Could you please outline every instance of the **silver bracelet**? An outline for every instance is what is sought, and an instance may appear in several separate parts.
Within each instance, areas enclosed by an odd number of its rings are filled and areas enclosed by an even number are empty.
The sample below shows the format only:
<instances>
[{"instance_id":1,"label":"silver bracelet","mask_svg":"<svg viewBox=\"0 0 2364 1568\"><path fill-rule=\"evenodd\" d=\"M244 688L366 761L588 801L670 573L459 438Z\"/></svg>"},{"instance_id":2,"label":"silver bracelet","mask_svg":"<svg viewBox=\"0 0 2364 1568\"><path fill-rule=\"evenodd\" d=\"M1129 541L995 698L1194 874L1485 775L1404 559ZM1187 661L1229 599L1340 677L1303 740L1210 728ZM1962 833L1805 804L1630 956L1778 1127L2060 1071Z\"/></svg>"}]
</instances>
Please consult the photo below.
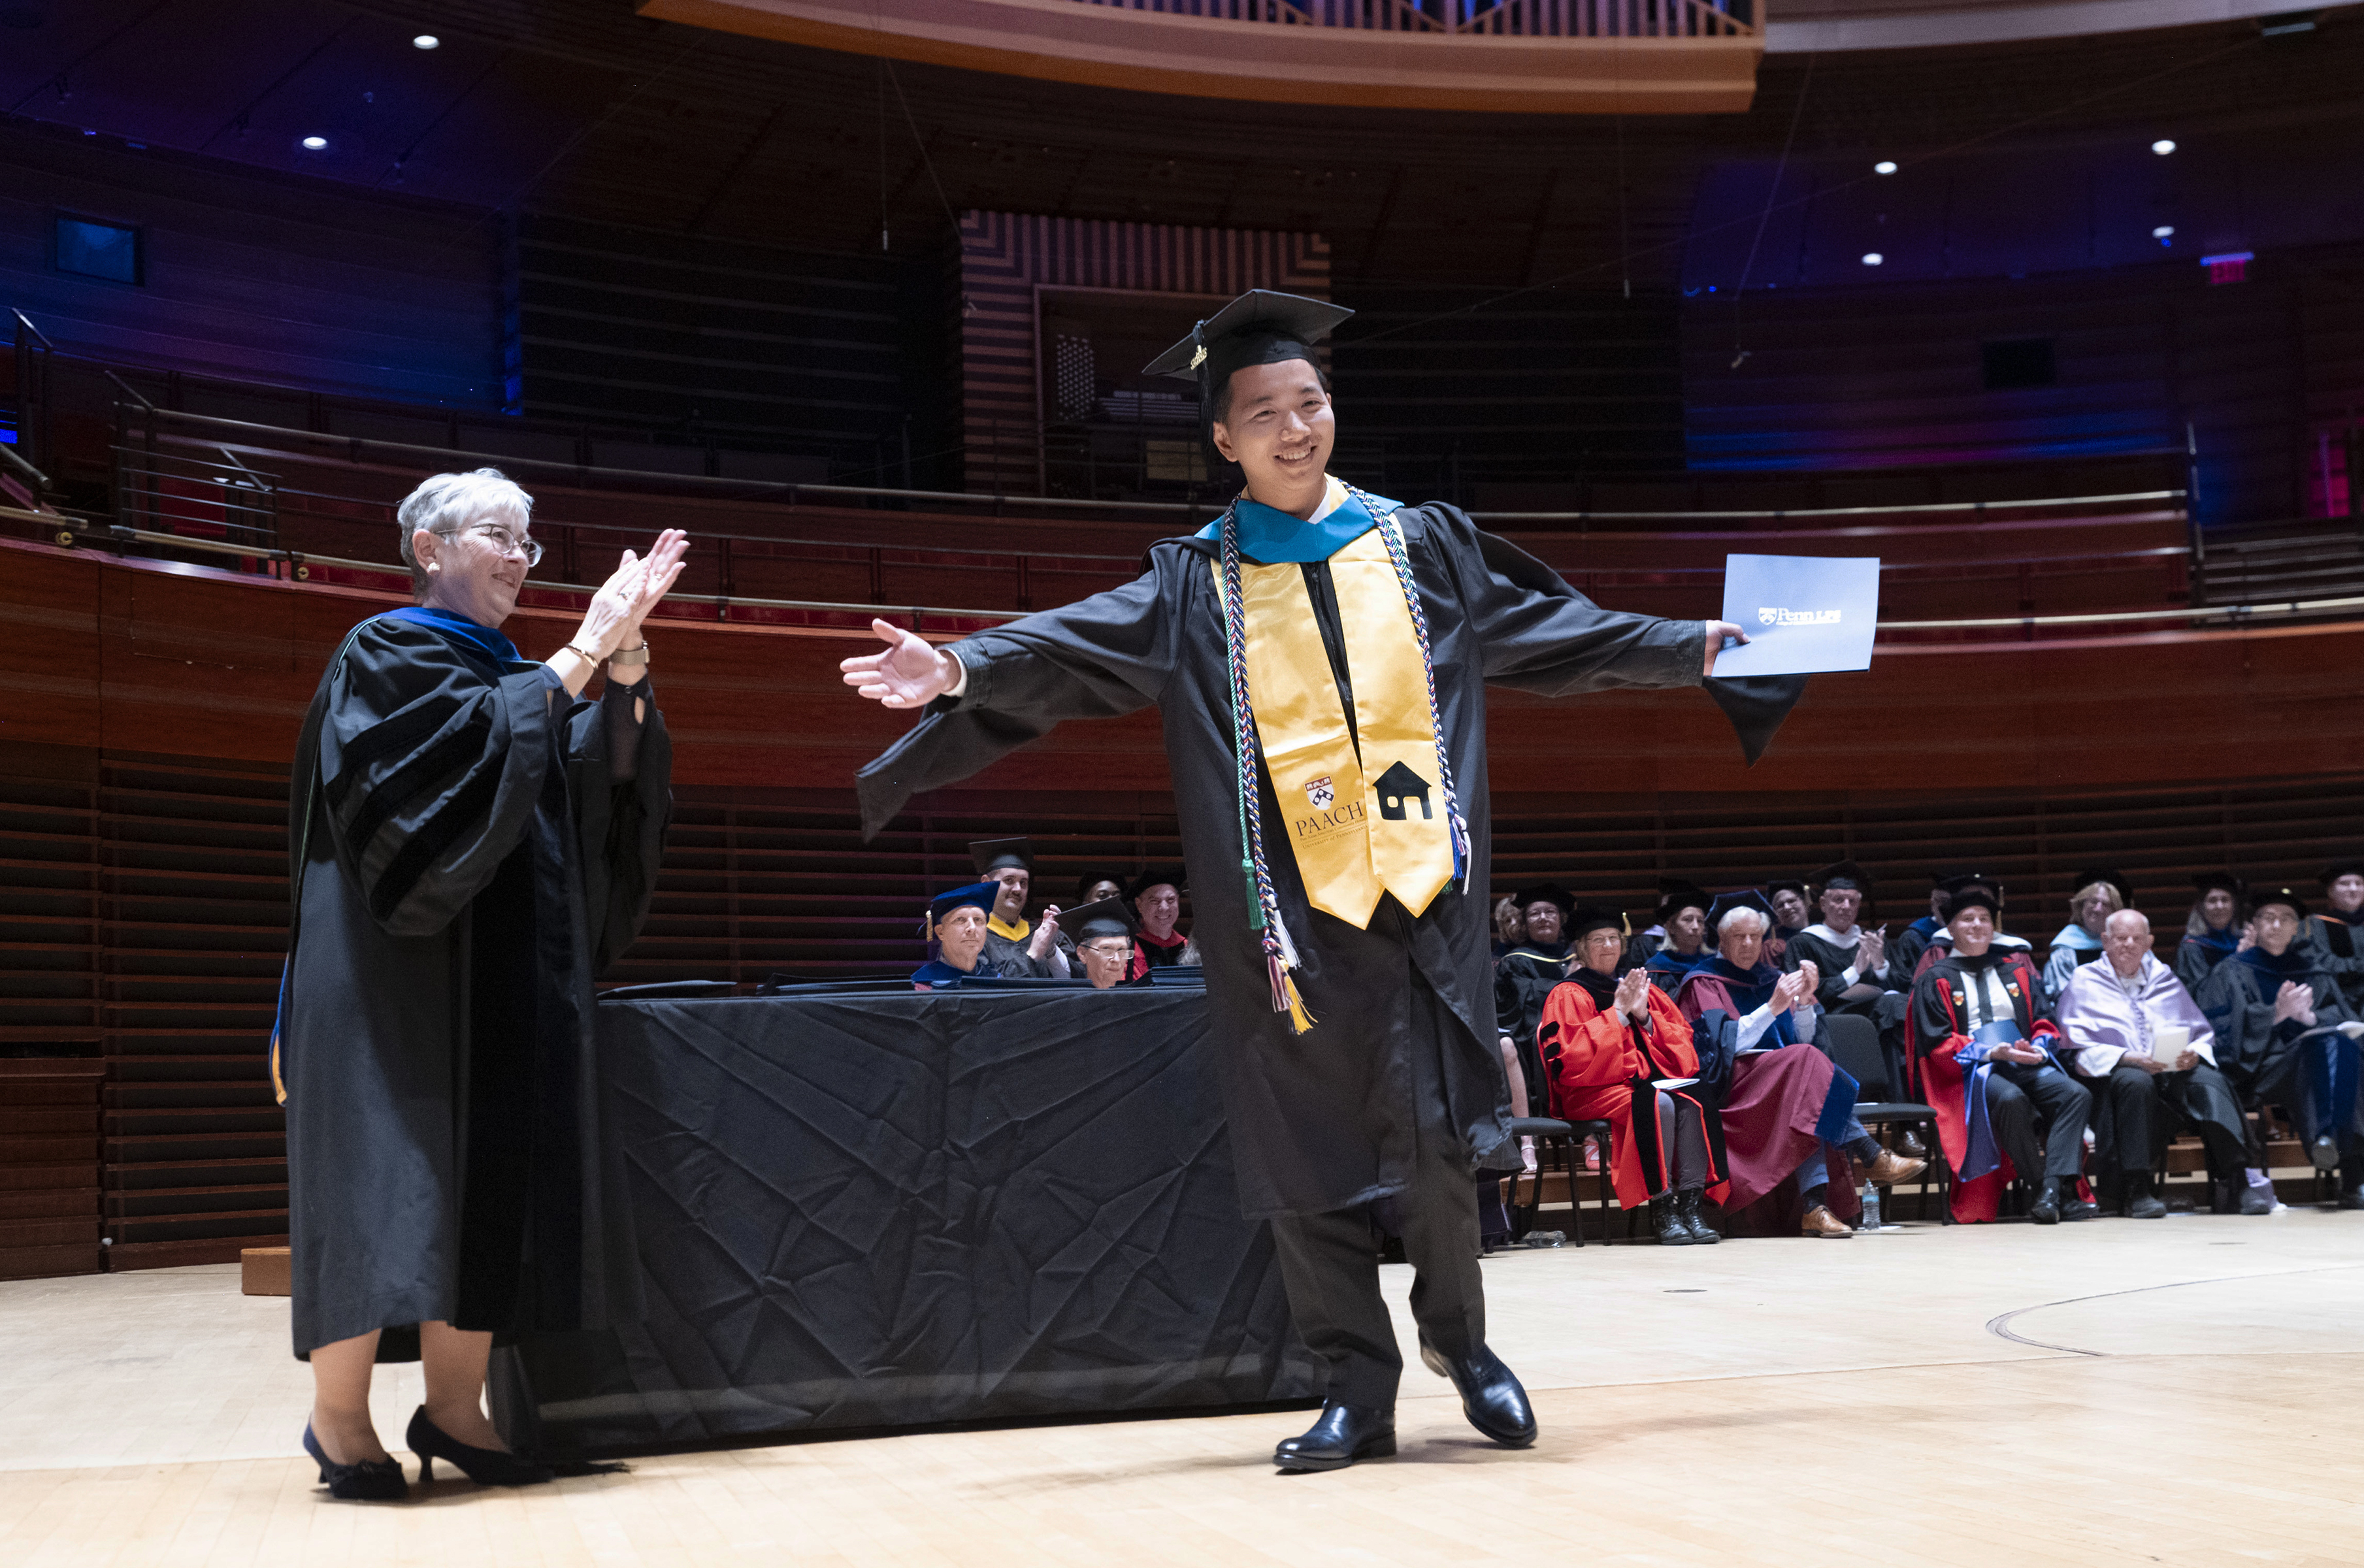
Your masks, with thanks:
<instances>
[{"instance_id":1,"label":"silver bracelet","mask_svg":"<svg viewBox=\"0 0 2364 1568\"><path fill-rule=\"evenodd\" d=\"M609 656L608 663L625 667L645 666L649 663L649 648L645 640L635 649L625 651L619 650Z\"/></svg>"}]
</instances>

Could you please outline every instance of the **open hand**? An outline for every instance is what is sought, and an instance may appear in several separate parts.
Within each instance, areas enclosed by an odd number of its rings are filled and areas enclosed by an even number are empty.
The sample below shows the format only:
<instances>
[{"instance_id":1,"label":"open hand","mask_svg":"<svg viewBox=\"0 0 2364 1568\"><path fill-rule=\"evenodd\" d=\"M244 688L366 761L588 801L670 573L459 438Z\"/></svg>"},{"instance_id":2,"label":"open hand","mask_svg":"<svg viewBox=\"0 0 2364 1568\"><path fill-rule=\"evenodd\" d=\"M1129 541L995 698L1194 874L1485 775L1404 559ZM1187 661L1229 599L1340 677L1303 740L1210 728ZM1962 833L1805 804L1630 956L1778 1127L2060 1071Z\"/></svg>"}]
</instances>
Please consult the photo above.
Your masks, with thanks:
<instances>
[{"instance_id":1,"label":"open hand","mask_svg":"<svg viewBox=\"0 0 2364 1568\"><path fill-rule=\"evenodd\" d=\"M622 554L618 568L594 595L574 641L584 651L601 662L620 647L639 645L641 622L672 587L681 572L689 537L680 528L662 531L645 559L628 549Z\"/></svg>"},{"instance_id":2,"label":"open hand","mask_svg":"<svg viewBox=\"0 0 2364 1568\"><path fill-rule=\"evenodd\" d=\"M1055 942L1058 931L1058 906L1054 905L1046 907L1039 917L1027 950L1030 958L1039 961L1046 960Z\"/></svg>"},{"instance_id":3,"label":"open hand","mask_svg":"<svg viewBox=\"0 0 2364 1568\"><path fill-rule=\"evenodd\" d=\"M842 681L864 696L896 709L923 706L951 690L959 676L958 661L916 634L875 617L871 630L889 646L882 652L842 660Z\"/></svg>"},{"instance_id":4,"label":"open hand","mask_svg":"<svg viewBox=\"0 0 2364 1568\"><path fill-rule=\"evenodd\" d=\"M1716 620L1704 622L1706 637L1703 675L1712 676L1717 658L1726 639L1745 645L1750 639L1737 623Z\"/></svg>"}]
</instances>

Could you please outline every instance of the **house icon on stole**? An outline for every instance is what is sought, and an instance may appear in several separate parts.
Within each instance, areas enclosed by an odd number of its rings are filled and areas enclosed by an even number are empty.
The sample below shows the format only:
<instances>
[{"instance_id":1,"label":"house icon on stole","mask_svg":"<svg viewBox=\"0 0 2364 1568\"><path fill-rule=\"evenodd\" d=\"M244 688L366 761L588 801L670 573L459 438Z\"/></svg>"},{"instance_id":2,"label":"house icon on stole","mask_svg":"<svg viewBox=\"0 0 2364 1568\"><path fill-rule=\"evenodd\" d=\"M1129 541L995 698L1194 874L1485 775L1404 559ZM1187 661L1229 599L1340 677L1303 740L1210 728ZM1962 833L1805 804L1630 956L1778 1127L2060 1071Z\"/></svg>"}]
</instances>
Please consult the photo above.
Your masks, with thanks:
<instances>
[{"instance_id":1,"label":"house icon on stole","mask_svg":"<svg viewBox=\"0 0 2364 1568\"><path fill-rule=\"evenodd\" d=\"M1376 782L1382 818L1388 820L1407 820L1409 805L1416 799L1423 820L1433 819L1433 814L1430 802L1431 784L1402 762L1399 762L1390 765Z\"/></svg>"}]
</instances>

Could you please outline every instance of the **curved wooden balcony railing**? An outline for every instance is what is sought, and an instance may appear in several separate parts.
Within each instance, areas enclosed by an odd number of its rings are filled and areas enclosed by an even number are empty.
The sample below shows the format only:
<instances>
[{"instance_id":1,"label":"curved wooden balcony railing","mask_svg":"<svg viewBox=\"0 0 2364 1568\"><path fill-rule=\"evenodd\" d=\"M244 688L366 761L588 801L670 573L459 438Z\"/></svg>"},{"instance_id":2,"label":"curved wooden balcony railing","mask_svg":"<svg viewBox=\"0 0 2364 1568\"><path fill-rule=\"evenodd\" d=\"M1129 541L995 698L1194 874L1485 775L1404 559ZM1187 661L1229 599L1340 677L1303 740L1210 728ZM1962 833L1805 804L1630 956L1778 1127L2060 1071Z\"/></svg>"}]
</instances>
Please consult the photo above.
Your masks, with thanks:
<instances>
[{"instance_id":1,"label":"curved wooden balcony railing","mask_svg":"<svg viewBox=\"0 0 2364 1568\"><path fill-rule=\"evenodd\" d=\"M641 0L640 13L652 17L840 50L1078 83L1208 97L1371 106L1523 113L1741 113L1750 106L1764 40L1756 0Z\"/></svg>"}]
</instances>

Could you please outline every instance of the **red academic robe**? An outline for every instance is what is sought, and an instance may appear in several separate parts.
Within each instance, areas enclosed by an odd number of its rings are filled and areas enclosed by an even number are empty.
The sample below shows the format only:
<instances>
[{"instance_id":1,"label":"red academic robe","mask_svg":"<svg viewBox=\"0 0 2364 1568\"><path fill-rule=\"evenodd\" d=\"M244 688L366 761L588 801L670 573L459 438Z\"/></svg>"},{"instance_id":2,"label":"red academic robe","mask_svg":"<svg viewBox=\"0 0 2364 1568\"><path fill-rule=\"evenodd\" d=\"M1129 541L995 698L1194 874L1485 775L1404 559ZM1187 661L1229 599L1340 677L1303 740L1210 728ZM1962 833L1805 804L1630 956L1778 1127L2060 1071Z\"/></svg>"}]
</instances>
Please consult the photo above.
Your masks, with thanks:
<instances>
[{"instance_id":1,"label":"red academic robe","mask_svg":"<svg viewBox=\"0 0 2364 1568\"><path fill-rule=\"evenodd\" d=\"M1651 1194L1669 1186L1667 1151L1645 1167L1645 1151L1634 1132L1634 1087L1635 1081L1694 1075L1699 1068L1689 1026L1667 995L1654 985L1646 993L1649 1020L1646 1029L1632 1026L1615 1010L1604 1011L1581 984L1572 981L1555 987L1546 998L1536 1040L1551 1086L1552 1115L1571 1120L1608 1120L1612 1126L1611 1175L1620 1205L1629 1209L1645 1206ZM1728 1193L1723 1170L1712 1168L1708 1196L1721 1204ZM1711 1139L1711 1160L1718 1162L1718 1138ZM1701 1106L1706 1117L1716 1115L1712 1104Z\"/></svg>"},{"instance_id":2,"label":"red academic robe","mask_svg":"<svg viewBox=\"0 0 2364 1568\"><path fill-rule=\"evenodd\" d=\"M1740 1056L1734 1062L1722 1108L1731 1208L1743 1208L1777 1190L1821 1144L1819 1130L1831 1106L1837 1077L1834 1062L1814 1044L1802 1042ZM1726 981L1703 968L1686 977L1675 994L1676 1007L1690 1024L1708 1012L1721 1010L1738 1020L1747 1010L1736 1002ZM1824 1200L1839 1217L1852 1220L1859 1214L1850 1162L1843 1152L1830 1151L1825 1162L1829 1180Z\"/></svg>"},{"instance_id":3,"label":"red academic robe","mask_svg":"<svg viewBox=\"0 0 2364 1568\"><path fill-rule=\"evenodd\" d=\"M1931 976L1929 969L1947 953L1933 948L1925 957L1914 984L1914 1006L1908 1010L1909 1059L1918 1066L1919 1091L1936 1114L1942 1151L1951 1169L1962 1171L1969 1148L1965 1073L1955 1057L1969 1041L1968 1032L1961 1029L1955 991L1945 976ZM1990 1222L1998 1217L2001 1195L2016 1173L2009 1157L2001 1153L1996 1168L1970 1181L1956 1180L1952 1185L1951 1211L1957 1223ZM2051 1020L2034 1018L2035 998L2043 995L2033 963L2025 953L2013 951L2002 961L2007 981L2013 984L2023 1032L2032 1042L2049 1043L2057 1040L2057 1031Z\"/></svg>"}]
</instances>

